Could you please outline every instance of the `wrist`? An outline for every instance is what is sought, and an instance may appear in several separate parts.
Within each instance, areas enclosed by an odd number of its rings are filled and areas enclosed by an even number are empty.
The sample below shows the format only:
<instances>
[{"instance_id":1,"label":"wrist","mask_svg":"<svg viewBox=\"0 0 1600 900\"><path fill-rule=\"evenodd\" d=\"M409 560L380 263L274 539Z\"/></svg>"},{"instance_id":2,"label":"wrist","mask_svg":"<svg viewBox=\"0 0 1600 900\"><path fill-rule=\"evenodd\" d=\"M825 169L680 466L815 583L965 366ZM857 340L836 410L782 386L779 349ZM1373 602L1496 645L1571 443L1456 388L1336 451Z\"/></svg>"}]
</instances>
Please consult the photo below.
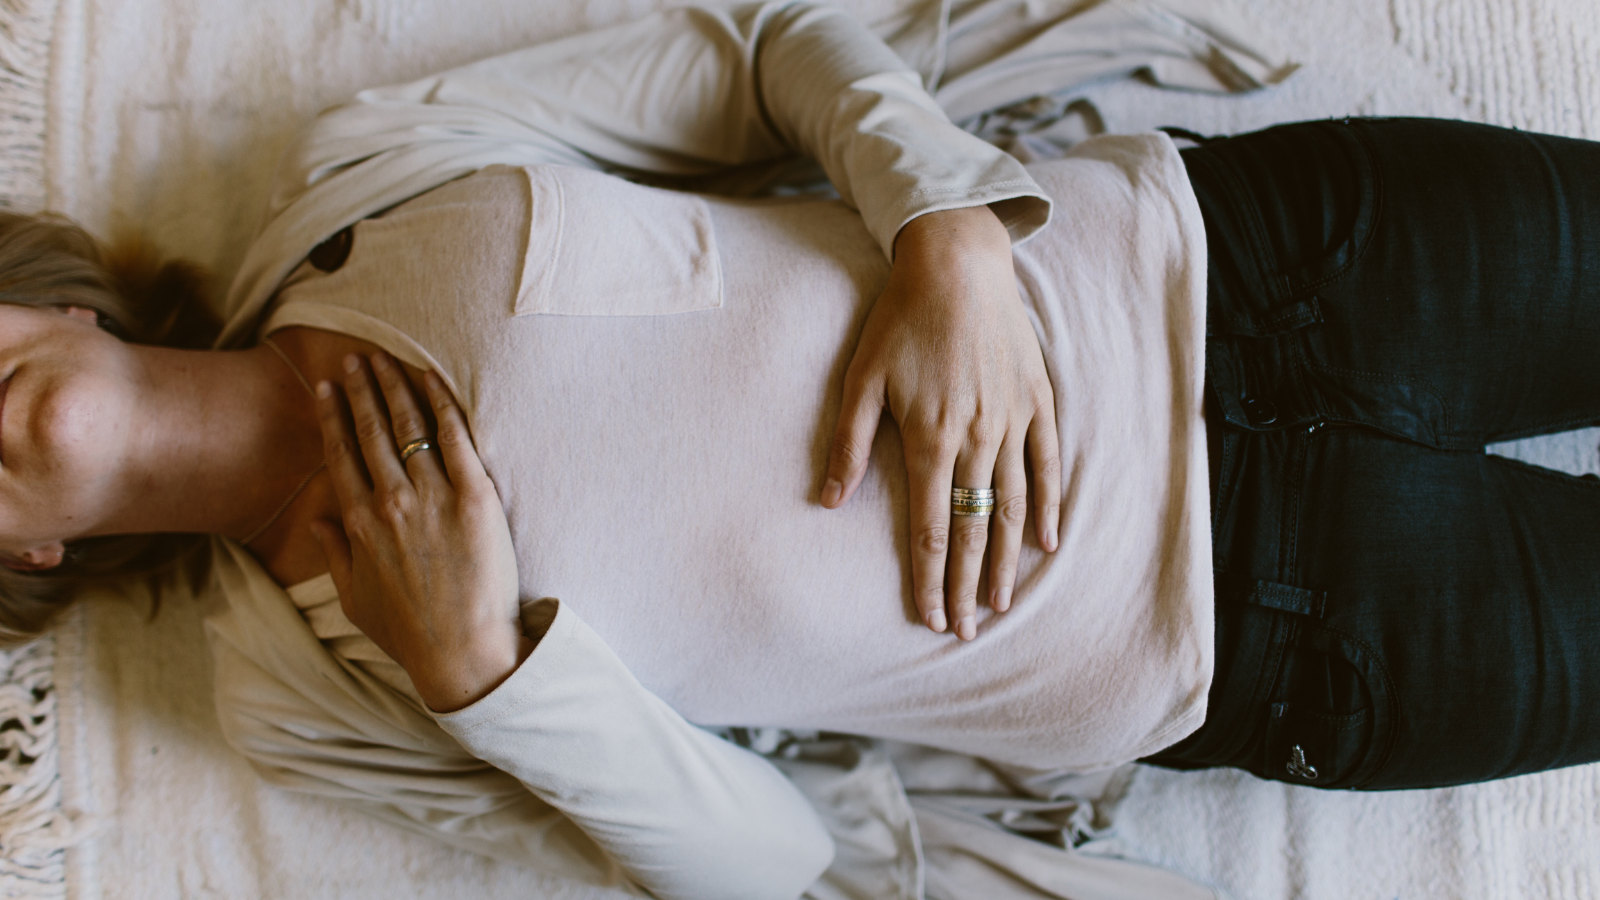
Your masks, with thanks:
<instances>
[{"instance_id":1,"label":"wrist","mask_svg":"<svg viewBox=\"0 0 1600 900\"><path fill-rule=\"evenodd\" d=\"M534 642L518 634L512 642L500 641L445 654L431 665L418 666L412 684L428 708L435 713L455 712L481 700L511 676L532 651Z\"/></svg>"},{"instance_id":2,"label":"wrist","mask_svg":"<svg viewBox=\"0 0 1600 900\"><path fill-rule=\"evenodd\" d=\"M1010 235L989 206L980 205L925 213L907 222L897 234L893 247L894 260L897 264L902 258L934 255L948 260L954 253L957 260L971 254L1004 255L1010 259Z\"/></svg>"}]
</instances>

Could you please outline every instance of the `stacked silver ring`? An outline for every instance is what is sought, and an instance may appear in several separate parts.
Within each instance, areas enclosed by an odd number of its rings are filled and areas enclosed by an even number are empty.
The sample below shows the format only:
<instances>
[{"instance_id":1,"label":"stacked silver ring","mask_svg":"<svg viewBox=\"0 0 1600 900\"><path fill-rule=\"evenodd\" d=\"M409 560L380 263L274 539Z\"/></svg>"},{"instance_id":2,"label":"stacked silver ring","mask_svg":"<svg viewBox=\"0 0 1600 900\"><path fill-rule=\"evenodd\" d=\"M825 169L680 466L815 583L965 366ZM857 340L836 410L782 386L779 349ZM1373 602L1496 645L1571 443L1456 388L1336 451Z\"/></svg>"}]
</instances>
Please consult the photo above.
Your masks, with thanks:
<instances>
[{"instance_id":1,"label":"stacked silver ring","mask_svg":"<svg viewBox=\"0 0 1600 900\"><path fill-rule=\"evenodd\" d=\"M992 514L995 503L995 489L969 489L956 487L952 491L952 514L959 516L983 517Z\"/></svg>"}]
</instances>

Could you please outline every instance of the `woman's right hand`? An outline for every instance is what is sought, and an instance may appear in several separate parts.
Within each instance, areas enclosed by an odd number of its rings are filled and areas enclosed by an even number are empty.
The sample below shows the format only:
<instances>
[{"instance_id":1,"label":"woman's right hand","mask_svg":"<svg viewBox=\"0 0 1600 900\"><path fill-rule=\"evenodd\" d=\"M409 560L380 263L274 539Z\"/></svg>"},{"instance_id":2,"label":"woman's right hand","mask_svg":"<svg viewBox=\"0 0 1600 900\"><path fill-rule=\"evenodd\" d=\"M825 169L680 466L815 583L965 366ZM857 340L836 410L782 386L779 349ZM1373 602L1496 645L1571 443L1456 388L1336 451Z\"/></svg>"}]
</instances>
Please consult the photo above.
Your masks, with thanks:
<instances>
[{"instance_id":1,"label":"woman's right hand","mask_svg":"<svg viewBox=\"0 0 1600 900\"><path fill-rule=\"evenodd\" d=\"M341 506L340 522L321 521L312 526L325 554L346 617L407 672L423 701L435 712L452 712L479 700L512 673L533 648L518 624L518 571L505 515L497 492L478 458L462 413L436 373L427 372L424 381L437 424L437 437L429 437L428 423L399 364L379 352L367 364L355 354L345 359L348 415L331 382L318 385L318 407L328 468ZM436 446L401 461L398 448L425 437ZM385 404L380 404L372 377L381 387Z\"/></svg>"},{"instance_id":2,"label":"woman's right hand","mask_svg":"<svg viewBox=\"0 0 1600 900\"><path fill-rule=\"evenodd\" d=\"M1008 232L987 206L930 212L907 223L897 237L890 280L868 315L845 379L843 400L821 499L827 509L842 506L863 481L882 413L889 410L899 427L909 479L913 597L923 622L936 633L952 628L963 641L976 637L980 574L988 560L987 604L998 613L1010 608L1030 498L1024 458L1032 464L1032 501L1038 545L1049 553L1057 549L1061 500L1061 465L1053 391L1040 345L1019 293ZM995 489L992 516L955 516L952 507L952 487Z\"/></svg>"}]
</instances>

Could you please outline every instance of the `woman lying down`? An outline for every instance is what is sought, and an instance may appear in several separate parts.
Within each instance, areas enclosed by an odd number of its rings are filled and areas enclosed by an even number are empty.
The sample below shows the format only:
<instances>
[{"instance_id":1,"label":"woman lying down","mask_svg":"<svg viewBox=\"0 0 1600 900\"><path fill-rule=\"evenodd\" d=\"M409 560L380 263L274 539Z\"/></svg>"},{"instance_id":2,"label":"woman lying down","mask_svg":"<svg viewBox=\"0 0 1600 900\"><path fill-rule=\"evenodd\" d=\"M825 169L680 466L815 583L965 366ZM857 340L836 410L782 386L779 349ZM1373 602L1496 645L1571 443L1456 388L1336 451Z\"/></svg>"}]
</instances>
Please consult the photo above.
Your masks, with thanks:
<instances>
[{"instance_id":1,"label":"woman lying down","mask_svg":"<svg viewBox=\"0 0 1600 900\"><path fill-rule=\"evenodd\" d=\"M1600 421L1600 150L1592 144L1458 123L1405 120L1305 123L1180 150L1162 133L1089 140L1066 159L1029 168L952 126L889 49L835 10L794 4L671 15L494 58L412 84L370 91L320 117L282 165L268 224L235 285L218 351L171 349L204 329L170 291L142 306L83 233L54 219L6 221L0 426L7 623L15 637L37 632L82 583L157 566L183 550L178 534L209 534L216 606L208 618L221 720L230 740L274 783L351 802L461 847L663 897L795 897L829 866L833 843L811 805L770 762L696 726L776 726L887 737L1032 768L1091 770L1142 757L1179 768L1230 765L1301 785L1379 789L1463 783L1600 759L1600 658L1587 650L1600 619L1600 485L1483 455L1483 443ZM722 199L643 186L598 171L693 176L795 153L820 161L843 201Z\"/></svg>"}]
</instances>

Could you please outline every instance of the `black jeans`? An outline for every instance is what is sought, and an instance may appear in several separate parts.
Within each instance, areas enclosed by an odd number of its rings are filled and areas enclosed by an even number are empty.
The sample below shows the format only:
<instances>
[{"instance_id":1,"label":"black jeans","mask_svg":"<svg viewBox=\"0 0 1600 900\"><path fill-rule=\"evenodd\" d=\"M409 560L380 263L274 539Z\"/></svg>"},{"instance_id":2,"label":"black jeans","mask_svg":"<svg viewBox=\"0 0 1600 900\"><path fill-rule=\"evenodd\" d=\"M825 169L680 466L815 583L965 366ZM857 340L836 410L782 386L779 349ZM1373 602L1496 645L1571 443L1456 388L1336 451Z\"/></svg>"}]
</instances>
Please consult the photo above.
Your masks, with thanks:
<instances>
[{"instance_id":1,"label":"black jeans","mask_svg":"<svg viewBox=\"0 0 1600 900\"><path fill-rule=\"evenodd\" d=\"M1197 733L1149 760L1174 767L1238 766L1263 777L1310 785L1375 789L1443 786L1600 760L1600 483L1484 454L1484 444L1600 423L1600 144L1456 122L1398 119L1309 122L1206 143L1183 154L1205 218L1210 257L1207 360L1216 586L1216 673L1206 722Z\"/></svg>"}]
</instances>

